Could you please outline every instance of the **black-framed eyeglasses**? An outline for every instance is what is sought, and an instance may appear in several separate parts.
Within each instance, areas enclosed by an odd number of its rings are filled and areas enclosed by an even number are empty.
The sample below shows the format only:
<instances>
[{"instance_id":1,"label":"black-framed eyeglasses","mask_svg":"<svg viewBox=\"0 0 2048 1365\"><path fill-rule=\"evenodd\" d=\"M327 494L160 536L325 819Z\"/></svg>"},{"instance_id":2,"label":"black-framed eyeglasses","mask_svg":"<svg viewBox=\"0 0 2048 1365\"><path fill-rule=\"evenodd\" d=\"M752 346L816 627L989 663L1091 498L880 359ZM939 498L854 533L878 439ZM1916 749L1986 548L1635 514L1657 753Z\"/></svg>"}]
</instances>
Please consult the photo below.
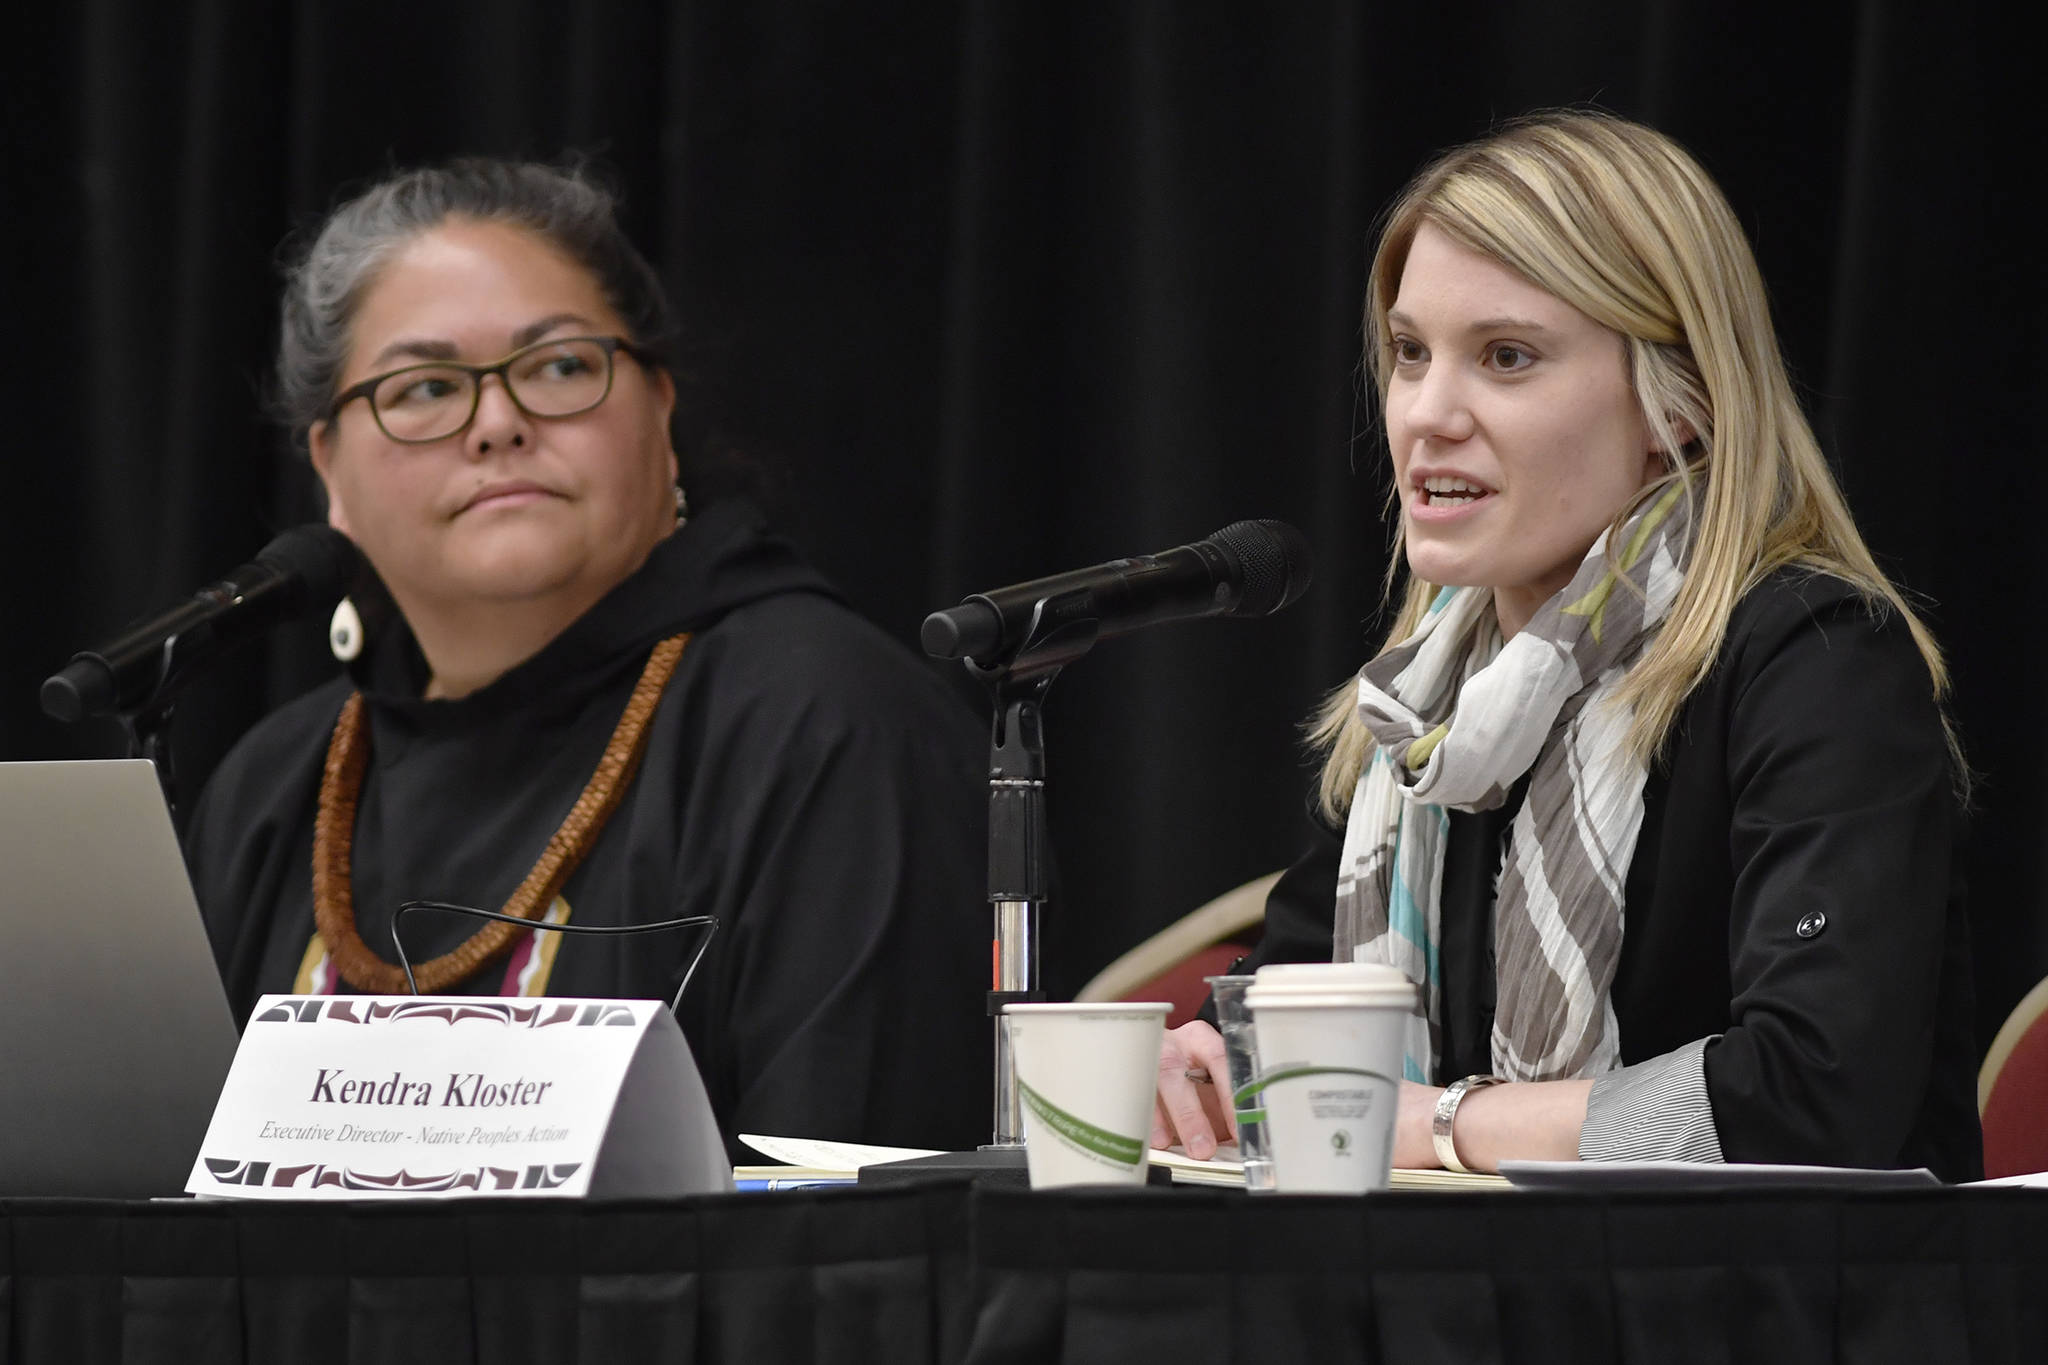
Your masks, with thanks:
<instances>
[{"instance_id":1,"label":"black-framed eyeglasses","mask_svg":"<svg viewBox=\"0 0 2048 1365\"><path fill-rule=\"evenodd\" d=\"M446 359L417 363L366 379L339 394L327 415L331 421L348 402L366 397L375 421L387 437L399 443L426 443L447 438L465 429L478 411L482 378L498 374L511 400L530 417L566 417L594 409L606 399L613 384L616 351L623 351L645 364L650 357L645 349L619 336L578 336L547 339L520 349L489 365L476 365Z\"/></svg>"}]
</instances>

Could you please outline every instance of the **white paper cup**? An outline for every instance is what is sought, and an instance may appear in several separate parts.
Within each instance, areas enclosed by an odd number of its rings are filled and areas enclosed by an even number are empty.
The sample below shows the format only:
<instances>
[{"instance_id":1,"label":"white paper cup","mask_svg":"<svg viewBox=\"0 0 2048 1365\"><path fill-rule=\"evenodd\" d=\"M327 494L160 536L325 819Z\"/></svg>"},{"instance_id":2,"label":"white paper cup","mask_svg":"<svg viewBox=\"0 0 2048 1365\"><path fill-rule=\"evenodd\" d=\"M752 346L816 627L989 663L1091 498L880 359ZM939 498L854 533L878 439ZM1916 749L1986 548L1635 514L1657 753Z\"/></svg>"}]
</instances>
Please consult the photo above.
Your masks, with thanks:
<instances>
[{"instance_id":1,"label":"white paper cup","mask_svg":"<svg viewBox=\"0 0 2048 1365\"><path fill-rule=\"evenodd\" d=\"M1260 969L1245 998L1254 1019L1259 1066L1259 1088L1278 1192L1358 1193L1388 1187L1405 1033L1416 990L1396 969L1379 964L1277 964Z\"/></svg>"},{"instance_id":2,"label":"white paper cup","mask_svg":"<svg viewBox=\"0 0 2048 1365\"><path fill-rule=\"evenodd\" d=\"M1014 1004L1005 1006L1023 1102L1028 1171L1033 1189L1098 1184L1143 1184L1163 1029L1171 1004L1118 1002L1093 1004Z\"/></svg>"}]
</instances>

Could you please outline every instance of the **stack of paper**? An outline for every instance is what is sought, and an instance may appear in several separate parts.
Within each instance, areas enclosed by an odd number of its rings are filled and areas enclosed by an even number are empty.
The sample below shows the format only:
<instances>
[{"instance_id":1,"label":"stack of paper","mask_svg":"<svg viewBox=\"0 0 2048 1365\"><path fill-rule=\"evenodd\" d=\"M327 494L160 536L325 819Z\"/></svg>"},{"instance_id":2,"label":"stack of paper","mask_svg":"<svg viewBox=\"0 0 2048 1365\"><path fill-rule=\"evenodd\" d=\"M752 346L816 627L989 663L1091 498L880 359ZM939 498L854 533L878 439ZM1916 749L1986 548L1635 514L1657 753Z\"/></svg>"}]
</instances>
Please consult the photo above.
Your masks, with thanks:
<instances>
[{"instance_id":1,"label":"stack of paper","mask_svg":"<svg viewBox=\"0 0 2048 1365\"><path fill-rule=\"evenodd\" d=\"M937 1150L904 1148L812 1139L766 1136L741 1133L740 1141L775 1161L820 1172L854 1176L861 1166L938 1155Z\"/></svg>"},{"instance_id":2,"label":"stack of paper","mask_svg":"<svg viewBox=\"0 0 2048 1365\"><path fill-rule=\"evenodd\" d=\"M796 1169L773 1167L735 1167L735 1181L757 1181L782 1178L820 1184L833 1179L851 1180L861 1166L935 1155L933 1150L888 1147L810 1139L741 1134L741 1141L762 1154ZM1210 1160L1195 1160L1178 1149L1152 1149L1149 1160L1169 1168L1176 1183L1243 1186L1243 1169L1235 1145L1227 1144ZM1474 1173L1461 1174L1440 1170L1393 1170L1391 1185L1393 1190L1506 1189L1509 1183L1500 1176Z\"/></svg>"}]
</instances>

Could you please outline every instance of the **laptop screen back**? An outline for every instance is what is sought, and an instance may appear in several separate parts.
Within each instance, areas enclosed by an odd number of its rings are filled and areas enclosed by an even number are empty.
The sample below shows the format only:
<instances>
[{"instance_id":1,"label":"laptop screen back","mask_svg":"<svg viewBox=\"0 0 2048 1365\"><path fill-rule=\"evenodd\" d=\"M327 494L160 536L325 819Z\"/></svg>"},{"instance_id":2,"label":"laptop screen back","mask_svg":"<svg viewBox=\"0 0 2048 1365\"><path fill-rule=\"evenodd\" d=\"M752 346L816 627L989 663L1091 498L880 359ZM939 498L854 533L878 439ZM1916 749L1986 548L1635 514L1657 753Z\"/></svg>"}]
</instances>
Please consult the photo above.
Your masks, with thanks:
<instances>
[{"instance_id":1,"label":"laptop screen back","mask_svg":"<svg viewBox=\"0 0 2048 1365\"><path fill-rule=\"evenodd\" d=\"M141 1197L178 1194L185 1184L237 1045L235 1029L154 769L144 760L0 764L0 1196Z\"/></svg>"}]
</instances>

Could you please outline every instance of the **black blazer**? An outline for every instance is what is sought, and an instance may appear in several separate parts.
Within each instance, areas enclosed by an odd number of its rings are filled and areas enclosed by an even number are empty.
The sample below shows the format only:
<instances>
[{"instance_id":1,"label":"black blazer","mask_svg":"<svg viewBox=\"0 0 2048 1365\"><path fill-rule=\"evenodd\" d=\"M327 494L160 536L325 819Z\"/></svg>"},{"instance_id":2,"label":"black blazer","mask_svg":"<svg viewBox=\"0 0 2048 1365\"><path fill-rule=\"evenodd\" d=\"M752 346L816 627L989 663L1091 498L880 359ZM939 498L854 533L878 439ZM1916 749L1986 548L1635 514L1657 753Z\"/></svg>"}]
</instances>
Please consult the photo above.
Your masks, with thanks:
<instances>
[{"instance_id":1,"label":"black blazer","mask_svg":"<svg viewBox=\"0 0 2048 1365\"><path fill-rule=\"evenodd\" d=\"M1687 701L1646 784L1644 821L1626 881L1624 942L1613 990L1623 1062L1638 1062L1712 1035L1703 1066L1723 1152L1730 1161L1927 1167L1951 1182L1981 1175L1968 941L1958 856L1962 824L1945 737L1926 669L1902 620L1875 612L1840 579L1790 569L1772 576L1739 602L1713 671ZM1278 883L1268 903L1266 938L1248 963L1328 959L1341 834L1322 828L1317 846ZM1452 878L1446 871L1444 921L1473 923L1489 942L1493 876ZM1499 818L1453 813L1449 864L1500 827ZM1452 1001L1455 978L1445 973L1445 1007L1490 1024L1491 1002ZM1497 844L1482 855L1498 867Z\"/></svg>"}]
</instances>

